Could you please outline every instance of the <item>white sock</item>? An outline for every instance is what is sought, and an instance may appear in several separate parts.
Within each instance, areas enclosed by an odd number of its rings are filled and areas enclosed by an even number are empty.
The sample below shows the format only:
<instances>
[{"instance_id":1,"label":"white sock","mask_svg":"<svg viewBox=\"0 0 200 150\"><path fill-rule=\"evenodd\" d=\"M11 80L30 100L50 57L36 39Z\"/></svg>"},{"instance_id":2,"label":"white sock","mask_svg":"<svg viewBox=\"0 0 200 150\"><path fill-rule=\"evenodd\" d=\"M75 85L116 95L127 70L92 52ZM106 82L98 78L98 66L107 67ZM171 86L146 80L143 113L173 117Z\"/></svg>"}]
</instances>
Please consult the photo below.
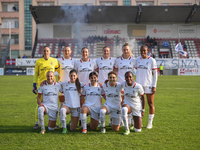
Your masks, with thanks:
<instances>
[{"instance_id":1,"label":"white sock","mask_svg":"<svg viewBox=\"0 0 200 150\"><path fill-rule=\"evenodd\" d=\"M128 124L130 127L131 123L132 113L128 114Z\"/></svg>"},{"instance_id":2,"label":"white sock","mask_svg":"<svg viewBox=\"0 0 200 150\"><path fill-rule=\"evenodd\" d=\"M63 102L59 102L59 107L58 111L59 119L59 124L62 123L61 113L60 115L61 112L61 109L63 105Z\"/></svg>"},{"instance_id":3,"label":"white sock","mask_svg":"<svg viewBox=\"0 0 200 150\"><path fill-rule=\"evenodd\" d=\"M138 129L134 128L134 131L137 132L141 132L141 129Z\"/></svg>"},{"instance_id":4,"label":"white sock","mask_svg":"<svg viewBox=\"0 0 200 150\"><path fill-rule=\"evenodd\" d=\"M54 128L48 127L48 130L52 131L56 129Z\"/></svg>"},{"instance_id":5,"label":"white sock","mask_svg":"<svg viewBox=\"0 0 200 150\"><path fill-rule=\"evenodd\" d=\"M66 115L67 111L66 108L61 108L60 113L60 118L64 129L65 127L66 129L66 122L67 116Z\"/></svg>"},{"instance_id":6,"label":"white sock","mask_svg":"<svg viewBox=\"0 0 200 150\"><path fill-rule=\"evenodd\" d=\"M111 113L109 115L109 124L112 124L112 120Z\"/></svg>"},{"instance_id":7,"label":"white sock","mask_svg":"<svg viewBox=\"0 0 200 150\"><path fill-rule=\"evenodd\" d=\"M105 127L105 120L106 110L105 109L101 109L100 111L100 115L101 125L103 127Z\"/></svg>"},{"instance_id":8,"label":"white sock","mask_svg":"<svg viewBox=\"0 0 200 150\"><path fill-rule=\"evenodd\" d=\"M87 124L86 126L87 118L87 114L82 114L81 112L81 121L83 129L86 129L87 131Z\"/></svg>"},{"instance_id":9,"label":"white sock","mask_svg":"<svg viewBox=\"0 0 200 150\"><path fill-rule=\"evenodd\" d=\"M123 107L122 110L122 116L125 127L126 131L127 130L129 129L128 122L128 117L127 119L128 113L128 108L127 107Z\"/></svg>"},{"instance_id":10,"label":"white sock","mask_svg":"<svg viewBox=\"0 0 200 150\"><path fill-rule=\"evenodd\" d=\"M44 124L44 109L45 111L44 107L39 107L38 110L38 116L41 127L41 130L45 129Z\"/></svg>"},{"instance_id":11,"label":"white sock","mask_svg":"<svg viewBox=\"0 0 200 150\"><path fill-rule=\"evenodd\" d=\"M148 124L152 124L154 116L154 114L149 114L149 120Z\"/></svg>"}]
</instances>

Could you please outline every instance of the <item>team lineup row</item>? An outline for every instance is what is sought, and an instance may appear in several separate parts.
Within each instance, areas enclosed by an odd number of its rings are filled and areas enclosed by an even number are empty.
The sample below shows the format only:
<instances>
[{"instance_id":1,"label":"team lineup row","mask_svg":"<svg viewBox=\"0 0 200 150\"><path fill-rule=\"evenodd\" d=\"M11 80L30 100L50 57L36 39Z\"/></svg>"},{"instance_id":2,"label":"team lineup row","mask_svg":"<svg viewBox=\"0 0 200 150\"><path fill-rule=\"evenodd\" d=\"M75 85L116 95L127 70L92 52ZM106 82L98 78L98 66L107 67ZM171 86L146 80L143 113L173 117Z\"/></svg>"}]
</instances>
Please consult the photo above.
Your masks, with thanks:
<instances>
[{"instance_id":1,"label":"team lineup row","mask_svg":"<svg viewBox=\"0 0 200 150\"><path fill-rule=\"evenodd\" d=\"M123 55L115 60L114 58L110 57L110 49L106 45L103 49L103 56L95 61L88 59L89 53L88 49L84 47L81 52L82 58L78 61L77 61L70 57L71 51L70 47L66 46L63 50L64 57L57 60L50 57L50 50L47 46L43 50L43 58L41 58L36 61L34 81L33 88L33 92L36 92L40 85L42 81L46 80L46 74L49 70L53 72L56 70L59 74L59 81L62 81L59 84L69 81L72 83L71 74L69 72L74 68L77 70L74 70L78 80L82 84L86 84L82 90L82 95L79 99L80 107L74 106L67 106L67 102L70 104L72 103L74 97L70 99L70 97L65 95L65 91L66 90L62 89L64 94L59 96L60 103L59 105L60 115L60 120L63 124L63 133L65 128L63 121L66 115L71 111L71 124L70 129L75 130L77 125L79 116L80 108L81 106L81 111L80 118L82 122L83 129L83 133L87 132L84 121L88 114L92 115L91 116L90 129L96 129L98 122L98 115L100 113L100 117L102 129L103 134L105 130L105 126L102 118L106 119L103 114L113 112L117 112L118 116L111 114L112 120L112 124L113 130L119 130L119 125L118 123L121 117L121 111L123 119L124 114L128 114L129 125L133 114L134 124L134 129L136 132L141 130L141 112L141 110L143 115L145 101L141 95L145 92L149 106L149 122L147 128L152 128L152 123L154 115L155 110L154 105L154 94L156 90L157 76L156 65L156 61L152 58L147 56L147 47L142 45L141 50L141 56L134 60L131 56L131 51L128 43L125 43L122 48ZM100 104L98 108L101 107L101 93L97 93L93 92L89 94L87 92L92 90L85 88L90 85L91 85L96 87L95 83L92 85L91 80L95 78L96 84L98 79L98 82L102 85L108 78L109 82L105 85L112 83L110 82L108 72L112 73L111 76L117 80L116 84L123 88L125 93L125 85L131 86L132 84L128 82L128 78L125 82L125 74L129 71L128 76L132 76L132 78L129 77L135 84L132 72L135 67L137 70L136 81L138 85L141 85L141 88L144 92L142 94L141 89L139 93L138 92L139 100L141 97L142 105L140 100L140 108L132 105L126 100L129 96L133 98L130 101L134 102L137 95L130 95L130 90L128 94L117 95L121 98L122 104L122 112L119 107L110 102L109 97L113 97L113 102L118 101L116 91L121 91L119 88L112 92L108 94L100 85L100 87L98 92L103 91L106 95L102 96L106 99L106 101L101 111L94 110L85 105L89 102L91 104ZM128 123L124 120L126 130L125 134L129 134ZM93 96L95 95L100 97L100 98L88 100L87 96ZM90 72L96 73L92 79L89 78ZM80 85L76 84L78 89L80 89L75 92L81 93ZM83 92L85 92L86 99L84 104ZM36 119L36 123L34 128L38 128L38 122ZM50 129L53 129L55 127L49 125ZM131 94L138 93L133 90ZM132 88L137 90L139 86ZM40 110L37 115L41 116ZM73 91L67 90L70 94ZM63 101L66 105L62 105ZM97 71L99 75L95 72L92 71ZM45 99L40 98L41 101ZM95 111L97 115L94 115ZM40 94L38 94L37 99ZM75 111L77 113L72 113ZM134 112L137 110L138 112ZM132 115L130 114L132 111ZM140 118L139 120L136 118ZM77 114L74 116L72 115Z\"/></svg>"}]
</instances>

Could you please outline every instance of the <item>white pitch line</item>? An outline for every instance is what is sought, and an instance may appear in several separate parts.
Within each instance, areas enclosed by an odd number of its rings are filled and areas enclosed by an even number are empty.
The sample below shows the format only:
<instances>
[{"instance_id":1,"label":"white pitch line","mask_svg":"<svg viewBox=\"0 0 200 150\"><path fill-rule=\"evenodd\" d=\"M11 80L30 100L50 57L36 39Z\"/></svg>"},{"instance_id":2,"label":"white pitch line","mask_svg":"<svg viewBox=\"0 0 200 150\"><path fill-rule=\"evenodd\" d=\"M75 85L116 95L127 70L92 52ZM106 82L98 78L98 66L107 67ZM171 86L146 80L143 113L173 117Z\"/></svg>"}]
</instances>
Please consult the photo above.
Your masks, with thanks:
<instances>
[{"instance_id":1,"label":"white pitch line","mask_svg":"<svg viewBox=\"0 0 200 150\"><path fill-rule=\"evenodd\" d=\"M200 88L157 88L160 89L184 89L195 90Z\"/></svg>"}]
</instances>

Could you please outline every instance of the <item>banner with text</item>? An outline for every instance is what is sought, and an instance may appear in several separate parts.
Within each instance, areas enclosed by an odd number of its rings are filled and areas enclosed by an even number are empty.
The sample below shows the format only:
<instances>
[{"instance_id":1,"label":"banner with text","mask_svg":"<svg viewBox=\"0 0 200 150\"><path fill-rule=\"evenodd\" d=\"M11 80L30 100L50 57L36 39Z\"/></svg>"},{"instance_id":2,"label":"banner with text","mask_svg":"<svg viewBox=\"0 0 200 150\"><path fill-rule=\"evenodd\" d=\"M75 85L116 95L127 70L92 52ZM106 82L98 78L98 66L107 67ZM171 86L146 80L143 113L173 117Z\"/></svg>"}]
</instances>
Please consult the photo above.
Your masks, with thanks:
<instances>
[{"instance_id":1,"label":"banner with text","mask_svg":"<svg viewBox=\"0 0 200 150\"><path fill-rule=\"evenodd\" d=\"M127 35L127 26L119 25L103 25L102 28L102 33L103 31L102 35L104 36L108 36L106 37L110 38L118 35L120 37L126 37Z\"/></svg>"},{"instance_id":2,"label":"banner with text","mask_svg":"<svg viewBox=\"0 0 200 150\"><path fill-rule=\"evenodd\" d=\"M163 38L167 38L171 37L172 30L172 26L170 25L147 25L147 30L146 34L150 36L151 37Z\"/></svg>"},{"instance_id":3,"label":"banner with text","mask_svg":"<svg viewBox=\"0 0 200 150\"><path fill-rule=\"evenodd\" d=\"M30 59L32 58L28 59L25 59L21 58L23 59L16 59L16 61L15 65L18 66L35 66L36 60L39 58L34 58Z\"/></svg>"},{"instance_id":4,"label":"banner with text","mask_svg":"<svg viewBox=\"0 0 200 150\"><path fill-rule=\"evenodd\" d=\"M178 33L180 34L180 38L184 38L189 37L193 38L196 37L196 26L178 26Z\"/></svg>"},{"instance_id":5,"label":"banner with text","mask_svg":"<svg viewBox=\"0 0 200 150\"><path fill-rule=\"evenodd\" d=\"M80 26L80 33L81 37L86 37L93 36L97 35L97 29L96 25L89 25L85 26L87 25L84 25Z\"/></svg>"},{"instance_id":6,"label":"banner with text","mask_svg":"<svg viewBox=\"0 0 200 150\"><path fill-rule=\"evenodd\" d=\"M178 71L178 75L200 75L200 69L198 68L179 68Z\"/></svg>"}]
</instances>

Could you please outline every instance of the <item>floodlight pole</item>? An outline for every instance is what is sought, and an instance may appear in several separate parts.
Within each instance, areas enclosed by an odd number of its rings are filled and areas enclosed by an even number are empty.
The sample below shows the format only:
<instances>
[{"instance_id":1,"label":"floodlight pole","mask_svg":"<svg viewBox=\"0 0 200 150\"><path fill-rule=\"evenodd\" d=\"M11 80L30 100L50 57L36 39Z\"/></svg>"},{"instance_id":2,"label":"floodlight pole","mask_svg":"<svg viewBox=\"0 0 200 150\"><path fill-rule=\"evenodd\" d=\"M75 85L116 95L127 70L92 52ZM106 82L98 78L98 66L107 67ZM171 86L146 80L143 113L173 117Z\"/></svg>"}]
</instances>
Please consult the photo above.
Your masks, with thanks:
<instances>
[{"instance_id":1,"label":"floodlight pole","mask_svg":"<svg viewBox=\"0 0 200 150\"><path fill-rule=\"evenodd\" d=\"M10 55L10 60L11 58L11 22L9 22L9 35L10 47L10 51L9 49Z\"/></svg>"},{"instance_id":2,"label":"floodlight pole","mask_svg":"<svg viewBox=\"0 0 200 150\"><path fill-rule=\"evenodd\" d=\"M178 70L179 68L179 50L178 52ZM180 42L180 33L177 34L179 34L178 43Z\"/></svg>"}]
</instances>

